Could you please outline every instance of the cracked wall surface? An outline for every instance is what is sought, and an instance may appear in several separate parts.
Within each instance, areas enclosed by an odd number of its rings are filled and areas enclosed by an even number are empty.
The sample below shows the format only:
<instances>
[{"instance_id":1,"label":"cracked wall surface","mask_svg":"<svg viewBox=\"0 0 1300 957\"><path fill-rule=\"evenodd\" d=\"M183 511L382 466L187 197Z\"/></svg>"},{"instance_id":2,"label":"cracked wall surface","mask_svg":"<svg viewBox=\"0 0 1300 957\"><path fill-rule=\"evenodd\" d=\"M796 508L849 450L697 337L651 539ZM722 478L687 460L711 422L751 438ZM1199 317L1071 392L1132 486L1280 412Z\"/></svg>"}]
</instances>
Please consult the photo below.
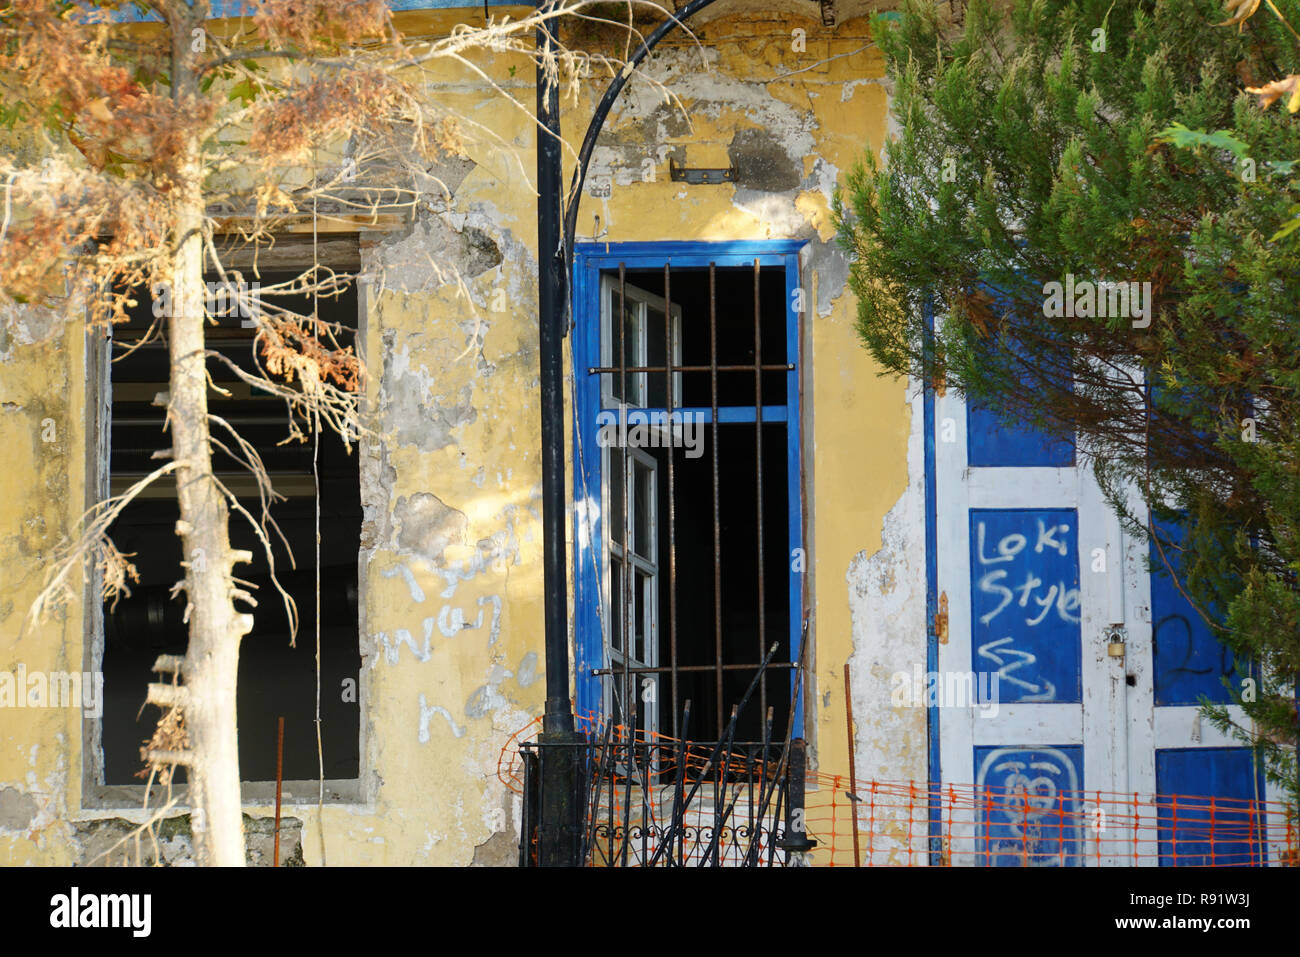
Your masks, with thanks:
<instances>
[{"instance_id":1,"label":"cracked wall surface","mask_svg":"<svg viewBox=\"0 0 1300 957\"><path fill-rule=\"evenodd\" d=\"M470 142L468 156L435 171L446 193L425 205L406 229L363 233L363 347L375 436L361 443L361 782L357 800L293 804L304 864L513 864L520 817L517 797L497 780L498 757L509 736L541 713L544 698L536 274L535 134L529 118L467 70L443 64L423 78L425 94L472 117L484 134ZM879 669L924 658L924 581L915 416L903 381L882 378L856 337L847 261L834 240L829 204L835 185L868 145L879 148L888 123L882 59L869 45L865 18L825 28L818 19L768 11L722 15L660 46L645 69L678 97L685 113L642 79L627 85L594 152L578 223L579 242L805 239L805 371L807 503L814 666L810 678L807 736L820 767L847 769L842 667L854 661L859 775L914 776L925 714L892 714L876 700ZM17 622L30 600L42 560L71 520L83 486L82 337L32 316L1 344L0 435L12 453L0 530L0 667L83 661L80 612L17 639ZM103 828L82 808L80 715L32 712L0 732L0 863L82 862ZM501 54L488 73L531 110L531 64ZM604 82L563 105L563 135L576 150ZM691 167L737 167L736 183L695 187L669 179L669 159ZM433 32L455 21L449 13L408 14L407 29ZM60 452L39 440L44 420L55 422ZM805 30L805 49L795 50L793 30Z\"/></svg>"}]
</instances>

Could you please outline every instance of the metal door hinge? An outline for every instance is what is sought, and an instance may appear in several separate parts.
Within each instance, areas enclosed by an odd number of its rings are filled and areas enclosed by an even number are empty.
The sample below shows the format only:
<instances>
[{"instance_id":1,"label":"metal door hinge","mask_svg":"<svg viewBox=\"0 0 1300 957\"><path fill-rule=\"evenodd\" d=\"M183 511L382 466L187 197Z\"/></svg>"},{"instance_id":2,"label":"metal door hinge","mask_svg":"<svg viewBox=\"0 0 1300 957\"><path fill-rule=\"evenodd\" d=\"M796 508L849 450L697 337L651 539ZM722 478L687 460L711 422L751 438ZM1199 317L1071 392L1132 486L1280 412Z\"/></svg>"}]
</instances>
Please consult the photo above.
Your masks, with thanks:
<instances>
[{"instance_id":1,"label":"metal door hinge","mask_svg":"<svg viewBox=\"0 0 1300 957\"><path fill-rule=\"evenodd\" d=\"M945 592L941 592L938 602L938 608L933 621L934 632L940 644L948 644L948 600Z\"/></svg>"}]
</instances>

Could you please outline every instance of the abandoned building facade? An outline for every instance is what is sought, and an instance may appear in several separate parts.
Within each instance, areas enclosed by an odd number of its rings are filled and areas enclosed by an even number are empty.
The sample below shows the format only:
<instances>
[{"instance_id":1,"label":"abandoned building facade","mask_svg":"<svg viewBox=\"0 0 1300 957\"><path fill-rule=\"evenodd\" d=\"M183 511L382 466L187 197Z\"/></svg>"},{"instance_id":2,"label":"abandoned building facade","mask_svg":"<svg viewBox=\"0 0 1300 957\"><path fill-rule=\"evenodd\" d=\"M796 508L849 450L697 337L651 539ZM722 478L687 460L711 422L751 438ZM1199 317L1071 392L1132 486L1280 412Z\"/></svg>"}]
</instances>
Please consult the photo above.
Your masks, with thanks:
<instances>
[{"instance_id":1,"label":"abandoned building facade","mask_svg":"<svg viewBox=\"0 0 1300 957\"><path fill-rule=\"evenodd\" d=\"M884 376L857 338L847 259L835 240L830 201L846 170L889 135L889 91L864 4L781 0L756 7L722 0L658 46L645 68L681 101L632 81L615 104L593 154L579 211L572 277L572 328L565 344L571 690L580 718L626 722L667 739L718 740L769 648L777 648L735 730L739 740L759 740L764 716L806 745L810 863L853 863L848 825L854 805L871 863L1164 863L1178 843L1154 796L1184 794L1248 803L1270 797L1248 751L1200 721L1198 697L1226 700L1220 678L1235 668L1112 516L1073 444L1047 442L921 383ZM471 71L441 67L425 87L492 132L438 172L453 198L384 230L333 222L281 243L261 263L268 276L318 260L363 277L329 308L365 356L374 433L349 452L335 439L280 446L285 424L235 388L222 406L260 450L282 494L280 521L299 561L284 577L309 609L296 648L269 602L242 647L239 733L250 846L268 854L278 719L284 717L284 802L295 857L306 864L516 864L524 803L508 772L513 736L534 734L545 696L538 349L536 134L532 120ZM139 748L158 716L141 705L155 657L184 648L184 624L168 593L180 557L169 491L138 501L113 534L120 550L137 555L142 582L114 608L91 600L34 629L22 626L50 553L95 498L127 486L165 442L153 398L166 379L165 354L144 350L110 364L113 342L25 317L0 345L0 439L8 457L0 506L0 674L81 677L80 699L31 707L21 693L0 709L0 863L91 863L144 816ZM969 798L980 785L1020 789L1037 809L1068 805L1071 821L1025 854L1026 826ZM476 9L407 1L398 21L410 33L443 31ZM532 106L533 65L501 53L485 67L492 81ZM605 85L596 82L561 107L562 135L576 150ZM1148 808L1137 837L1106 844L1104 818L1125 819L1119 794ZM1215 852L1267 859L1278 836L1263 826ZM321 628L322 757L316 751L313 626ZM235 322L213 334L213 348L237 355L252 333ZM1010 834L1022 843L1003 860L995 848ZM184 860L183 839L160 852Z\"/></svg>"}]
</instances>

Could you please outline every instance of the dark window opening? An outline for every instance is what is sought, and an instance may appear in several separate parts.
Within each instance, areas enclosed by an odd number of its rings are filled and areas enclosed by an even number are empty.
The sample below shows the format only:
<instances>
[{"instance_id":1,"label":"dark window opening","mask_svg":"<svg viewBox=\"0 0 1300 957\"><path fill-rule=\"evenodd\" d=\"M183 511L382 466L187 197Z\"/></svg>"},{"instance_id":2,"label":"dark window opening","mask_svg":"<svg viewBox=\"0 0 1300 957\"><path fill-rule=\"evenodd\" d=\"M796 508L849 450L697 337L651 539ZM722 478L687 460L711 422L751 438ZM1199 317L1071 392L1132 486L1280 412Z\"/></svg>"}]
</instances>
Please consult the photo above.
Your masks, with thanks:
<instances>
[{"instance_id":1,"label":"dark window opening","mask_svg":"<svg viewBox=\"0 0 1300 957\"><path fill-rule=\"evenodd\" d=\"M280 443L290 434L284 401L249 388L218 360L209 358L207 367L215 383L232 394L228 397L209 391L210 412L227 420L259 453L277 492L287 497L271 506L271 513L293 553L273 534L276 577L295 601L300 622L295 647L290 646L288 615L272 583L266 553L245 518L231 512L231 545L253 553L253 564L236 566L236 576L257 585L254 629L241 641L238 684L239 761L243 781L274 781L278 718L285 717L284 780L314 780L319 774L316 733L316 479L320 486L321 733L325 779L356 779L359 775L358 551L361 522L358 455L355 444L350 455L336 434L322 432L314 466L312 441ZM140 747L152 734L159 714L155 706L142 707L148 682L165 680L150 671L159 654L185 654L184 593L170 598L171 587L182 575L174 479L166 475L130 505L108 533L141 574L130 596L104 608L104 711L101 725L106 785L140 784ZM113 495L160 466L153 452L170 450L170 435L163 428L165 410L152 401L168 390L169 368L165 324L159 319L151 342L138 345L154 321L151 298L143 293L129 323L114 328L109 478ZM239 316L226 316L207 328L208 347L247 369L253 369L253 327ZM261 515L257 495L248 470L214 447L214 470L255 519ZM339 345L350 345L356 333L358 302L354 289L338 297L319 299L319 318L343 327ZM311 299L283 297L283 305L310 315ZM263 287L291 277L263 273ZM226 439L214 425L214 437Z\"/></svg>"},{"instance_id":2,"label":"dark window opening","mask_svg":"<svg viewBox=\"0 0 1300 957\"><path fill-rule=\"evenodd\" d=\"M774 413L787 411L788 385L786 276L783 267L670 270L632 270L605 274L602 284L601 368L601 402L602 410L639 409L690 416L678 438L638 443L631 438L601 448L605 550L603 631L607 653L602 675L606 712L616 723L699 741L719 740L773 642L778 648L736 725L735 741L762 741L767 710L772 712L772 734L779 742L790 720L792 699L790 490L788 424ZM689 727L679 727L685 702L691 706ZM664 359L673 356L671 373Z\"/></svg>"}]
</instances>

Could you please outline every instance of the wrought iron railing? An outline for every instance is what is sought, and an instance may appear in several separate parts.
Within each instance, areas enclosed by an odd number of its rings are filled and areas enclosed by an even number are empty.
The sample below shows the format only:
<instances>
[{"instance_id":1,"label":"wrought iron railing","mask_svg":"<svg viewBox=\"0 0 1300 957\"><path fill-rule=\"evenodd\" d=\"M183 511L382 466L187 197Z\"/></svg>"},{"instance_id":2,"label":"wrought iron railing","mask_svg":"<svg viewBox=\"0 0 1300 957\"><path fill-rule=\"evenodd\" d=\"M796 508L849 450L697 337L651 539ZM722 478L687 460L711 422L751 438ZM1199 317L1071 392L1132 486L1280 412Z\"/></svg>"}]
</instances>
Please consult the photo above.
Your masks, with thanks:
<instances>
[{"instance_id":1,"label":"wrought iron railing","mask_svg":"<svg viewBox=\"0 0 1300 957\"><path fill-rule=\"evenodd\" d=\"M556 759L577 761L581 795L573 817L580 834L575 866L684 866L757 867L798 865L816 842L807 838L804 820L805 747L803 741L697 743L637 733L610 724L588 731L578 743L529 742L521 745L524 803L520 865L535 866L541 839L542 782L546 779L545 763Z\"/></svg>"}]
</instances>

